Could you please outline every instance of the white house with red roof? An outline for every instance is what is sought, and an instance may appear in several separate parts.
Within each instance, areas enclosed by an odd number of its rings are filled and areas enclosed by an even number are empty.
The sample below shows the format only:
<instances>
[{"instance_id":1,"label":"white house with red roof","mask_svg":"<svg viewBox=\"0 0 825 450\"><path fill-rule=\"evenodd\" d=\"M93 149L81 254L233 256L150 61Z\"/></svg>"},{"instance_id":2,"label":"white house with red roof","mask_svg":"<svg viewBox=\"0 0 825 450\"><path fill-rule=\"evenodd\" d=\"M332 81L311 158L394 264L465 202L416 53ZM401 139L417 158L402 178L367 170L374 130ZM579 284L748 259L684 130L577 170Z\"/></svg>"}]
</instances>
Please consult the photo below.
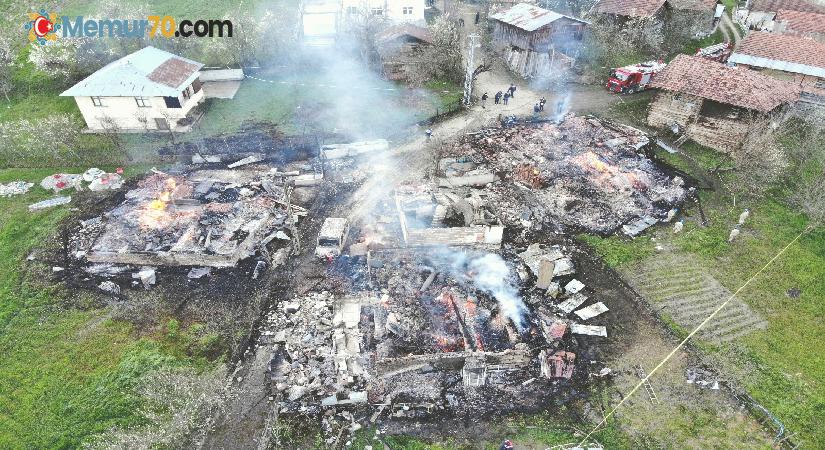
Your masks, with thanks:
<instances>
[{"instance_id":1,"label":"white house with red roof","mask_svg":"<svg viewBox=\"0 0 825 450\"><path fill-rule=\"evenodd\" d=\"M90 130L108 132L136 132L156 130L188 131L193 119L190 114L198 103L205 97L199 77L202 64L153 47L146 47L105 66L65 91L59 95L74 98Z\"/></svg>"}]
</instances>

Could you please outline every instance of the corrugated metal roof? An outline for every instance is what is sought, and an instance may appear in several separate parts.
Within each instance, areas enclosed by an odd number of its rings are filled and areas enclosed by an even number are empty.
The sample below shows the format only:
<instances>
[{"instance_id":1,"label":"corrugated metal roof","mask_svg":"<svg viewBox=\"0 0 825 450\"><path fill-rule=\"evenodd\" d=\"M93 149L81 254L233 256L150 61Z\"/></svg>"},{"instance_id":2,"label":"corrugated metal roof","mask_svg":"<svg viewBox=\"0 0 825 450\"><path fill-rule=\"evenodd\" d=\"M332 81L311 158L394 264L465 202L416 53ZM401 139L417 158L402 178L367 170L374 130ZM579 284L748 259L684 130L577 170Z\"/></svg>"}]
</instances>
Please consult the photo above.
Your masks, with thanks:
<instances>
[{"instance_id":1,"label":"corrugated metal roof","mask_svg":"<svg viewBox=\"0 0 825 450\"><path fill-rule=\"evenodd\" d=\"M739 44L730 58L729 62L745 64L766 68L821 77L825 77L825 44L821 43L809 38L791 35L762 32L751 32Z\"/></svg>"},{"instance_id":2,"label":"corrugated metal roof","mask_svg":"<svg viewBox=\"0 0 825 450\"><path fill-rule=\"evenodd\" d=\"M146 47L109 64L60 94L62 96L105 96L109 97L134 96L178 96L182 90L196 79L202 64L153 47Z\"/></svg>"},{"instance_id":3,"label":"corrugated metal roof","mask_svg":"<svg viewBox=\"0 0 825 450\"><path fill-rule=\"evenodd\" d=\"M788 62L774 59L753 56L739 53L733 53L730 57L728 61L732 63L740 64L744 64L752 66L783 71L788 72L821 77L825 78L825 69L817 67L801 64Z\"/></svg>"},{"instance_id":4,"label":"corrugated metal roof","mask_svg":"<svg viewBox=\"0 0 825 450\"><path fill-rule=\"evenodd\" d=\"M534 31L551 23L562 18L565 18L582 23L589 24L589 22L576 18L561 14L532 5L524 3L520 3L508 9L492 15L491 18L508 24L527 31Z\"/></svg>"}]
</instances>

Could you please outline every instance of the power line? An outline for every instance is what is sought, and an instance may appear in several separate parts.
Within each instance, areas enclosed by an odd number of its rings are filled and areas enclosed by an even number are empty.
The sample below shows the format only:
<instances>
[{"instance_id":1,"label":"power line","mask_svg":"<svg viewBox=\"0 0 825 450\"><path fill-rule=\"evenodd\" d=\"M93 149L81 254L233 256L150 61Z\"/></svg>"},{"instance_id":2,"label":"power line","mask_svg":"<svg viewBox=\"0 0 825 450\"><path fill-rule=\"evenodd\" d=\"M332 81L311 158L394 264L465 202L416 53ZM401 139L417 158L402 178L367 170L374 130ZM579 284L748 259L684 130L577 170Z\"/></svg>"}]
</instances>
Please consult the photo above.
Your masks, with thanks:
<instances>
[{"instance_id":1,"label":"power line","mask_svg":"<svg viewBox=\"0 0 825 450\"><path fill-rule=\"evenodd\" d=\"M596 426L582 438L579 445L584 445L589 438L603 425L604 425L611 416L630 398L663 366L696 334L709 322L732 300L759 275L766 269L788 249L792 245L812 228L809 227L801 232L760 269L752 276L725 301L718 307L705 319L687 336L649 373L626 395L622 399L616 406L612 408Z\"/></svg>"}]
</instances>

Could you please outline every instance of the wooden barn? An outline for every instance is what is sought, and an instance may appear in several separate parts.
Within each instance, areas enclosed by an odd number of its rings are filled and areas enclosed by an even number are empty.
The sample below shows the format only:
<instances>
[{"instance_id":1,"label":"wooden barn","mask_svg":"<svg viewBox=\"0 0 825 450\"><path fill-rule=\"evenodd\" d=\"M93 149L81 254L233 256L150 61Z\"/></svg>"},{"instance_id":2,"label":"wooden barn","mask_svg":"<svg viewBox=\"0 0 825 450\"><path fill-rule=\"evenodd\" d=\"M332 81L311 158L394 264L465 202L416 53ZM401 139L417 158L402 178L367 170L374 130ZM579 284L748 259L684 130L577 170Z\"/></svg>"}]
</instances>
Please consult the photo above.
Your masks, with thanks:
<instances>
[{"instance_id":1,"label":"wooden barn","mask_svg":"<svg viewBox=\"0 0 825 450\"><path fill-rule=\"evenodd\" d=\"M776 79L745 68L735 68L700 57L679 55L655 78L650 86L660 90L650 107L647 120L650 126L670 129L702 145L728 153L736 152L751 133L762 133L766 124L787 105L794 103L799 99L800 89L796 84Z\"/></svg>"},{"instance_id":2,"label":"wooden barn","mask_svg":"<svg viewBox=\"0 0 825 450\"><path fill-rule=\"evenodd\" d=\"M534 78L551 77L557 70L571 66L581 43L585 28L589 23L583 20L561 14L524 3L520 3L508 9L501 11L490 16L493 23L493 41L495 45L503 47L508 65L513 71L526 78Z\"/></svg>"},{"instance_id":3,"label":"wooden barn","mask_svg":"<svg viewBox=\"0 0 825 450\"><path fill-rule=\"evenodd\" d=\"M407 71L415 70L417 66L424 63L419 57L422 50L426 47L432 45L433 40L430 31L424 27L408 23L391 26L377 35L376 42L382 62L384 77L393 80L402 80L407 78Z\"/></svg>"}]
</instances>

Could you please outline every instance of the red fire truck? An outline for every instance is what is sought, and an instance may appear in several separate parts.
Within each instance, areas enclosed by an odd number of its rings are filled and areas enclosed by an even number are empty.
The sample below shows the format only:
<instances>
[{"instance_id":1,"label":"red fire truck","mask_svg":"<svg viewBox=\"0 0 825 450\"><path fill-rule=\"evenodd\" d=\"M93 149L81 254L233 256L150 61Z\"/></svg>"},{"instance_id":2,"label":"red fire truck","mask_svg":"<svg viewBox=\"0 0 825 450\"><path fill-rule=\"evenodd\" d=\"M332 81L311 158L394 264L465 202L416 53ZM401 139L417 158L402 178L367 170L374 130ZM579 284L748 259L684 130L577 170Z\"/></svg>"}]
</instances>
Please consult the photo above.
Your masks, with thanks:
<instances>
[{"instance_id":1,"label":"red fire truck","mask_svg":"<svg viewBox=\"0 0 825 450\"><path fill-rule=\"evenodd\" d=\"M611 73L606 86L609 91L620 93L633 93L645 90L655 75L663 69L667 65L662 61L650 61L646 62L614 69Z\"/></svg>"}]
</instances>

